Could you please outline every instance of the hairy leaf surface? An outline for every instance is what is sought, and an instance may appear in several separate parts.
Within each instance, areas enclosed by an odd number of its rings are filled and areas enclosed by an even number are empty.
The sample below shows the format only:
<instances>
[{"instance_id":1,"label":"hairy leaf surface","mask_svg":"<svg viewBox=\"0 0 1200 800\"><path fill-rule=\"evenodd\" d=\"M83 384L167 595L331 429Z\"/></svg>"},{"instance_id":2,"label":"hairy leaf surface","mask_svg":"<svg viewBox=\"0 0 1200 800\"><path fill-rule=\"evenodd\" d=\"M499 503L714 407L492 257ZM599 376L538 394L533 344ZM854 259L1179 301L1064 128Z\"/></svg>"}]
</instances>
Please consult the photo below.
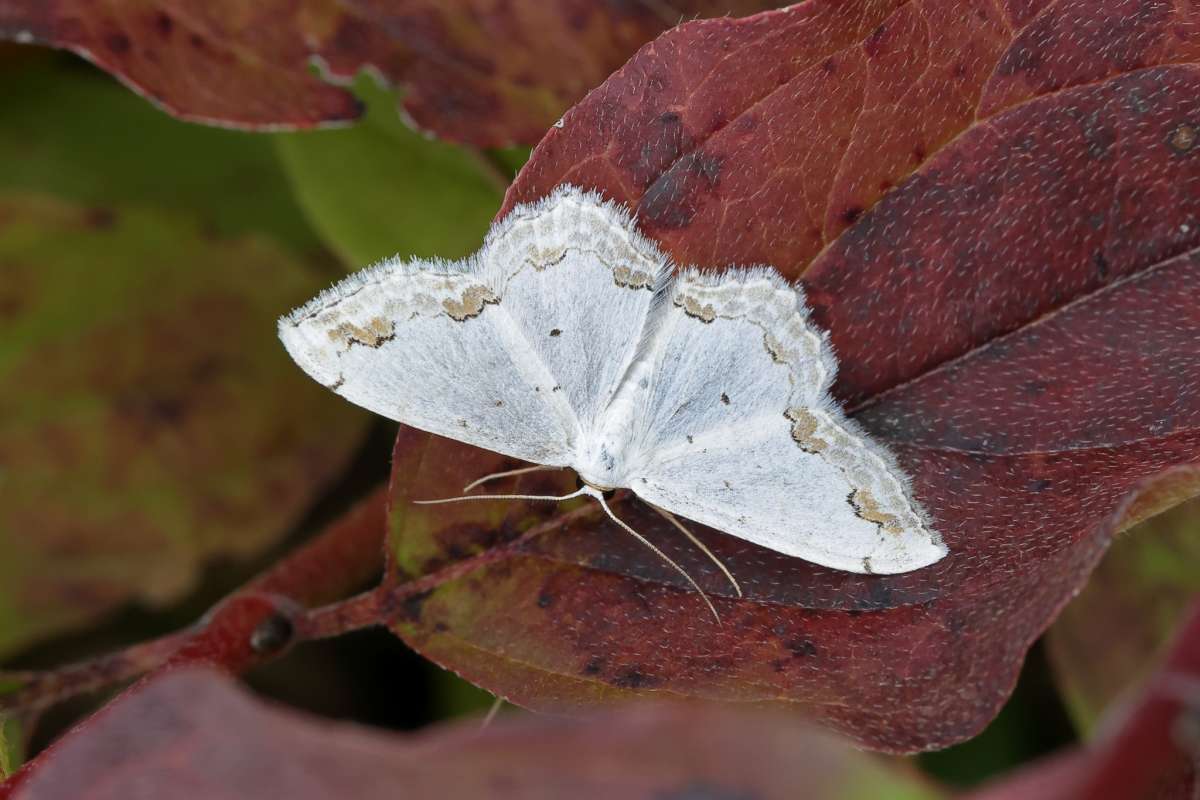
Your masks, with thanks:
<instances>
[{"instance_id":1,"label":"hairy leaf surface","mask_svg":"<svg viewBox=\"0 0 1200 800\"><path fill-rule=\"evenodd\" d=\"M690 696L795 706L873 747L903 751L949 745L979 732L1009 694L1025 651L1085 580L1119 526L1197 490L1197 480L1160 477L1175 466L1200 461L1200 44L1200 10L1167 2L813 2L783 11L683 25L654 41L569 113L539 146L507 196L506 207L539 198L564 181L593 188L634 208L641 227L681 262L714 268L767 262L803 284L842 364L835 392L855 418L895 452L952 552L929 569L882 578L833 572L708 531L701 534L748 591L738 600L710 563L639 502L626 498L617 512L685 566L714 597L724 625L714 625L700 598L666 567L588 509L479 504L453 509L408 508L404 501L457 494L467 481L514 464L450 443L403 433L396 448L393 523L397 581L446 569L444 583L403 608L394 628L421 652L493 691L535 708L577 707L628 695ZM522 491L570 490L573 478L550 474L521 482ZM544 533L506 548L505 543L537 524Z\"/></svg>"}]
</instances>

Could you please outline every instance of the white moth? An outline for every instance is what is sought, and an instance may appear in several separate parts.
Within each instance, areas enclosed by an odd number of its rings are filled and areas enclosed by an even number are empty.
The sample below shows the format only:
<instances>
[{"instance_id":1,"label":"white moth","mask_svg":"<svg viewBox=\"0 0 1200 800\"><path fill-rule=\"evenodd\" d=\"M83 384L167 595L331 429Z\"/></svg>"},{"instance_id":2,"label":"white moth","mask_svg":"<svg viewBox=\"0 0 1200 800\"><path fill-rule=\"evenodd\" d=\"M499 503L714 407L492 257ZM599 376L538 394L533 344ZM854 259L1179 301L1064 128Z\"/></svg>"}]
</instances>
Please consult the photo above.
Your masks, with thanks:
<instances>
[{"instance_id":1,"label":"white moth","mask_svg":"<svg viewBox=\"0 0 1200 800\"><path fill-rule=\"evenodd\" d=\"M574 468L585 485L571 497L625 487L652 505L764 547L835 569L864 573L897 573L925 567L948 552L911 494L906 476L885 449L847 418L828 393L838 365L826 337L809 322L803 292L767 268L730 269L714 275L675 267L653 242L640 235L627 210L572 186L563 186L542 201L514 208L491 232L480 252L459 262L388 260L355 274L280 320L278 333L292 357L313 378L358 405L411 426L542 466Z\"/></svg>"}]
</instances>

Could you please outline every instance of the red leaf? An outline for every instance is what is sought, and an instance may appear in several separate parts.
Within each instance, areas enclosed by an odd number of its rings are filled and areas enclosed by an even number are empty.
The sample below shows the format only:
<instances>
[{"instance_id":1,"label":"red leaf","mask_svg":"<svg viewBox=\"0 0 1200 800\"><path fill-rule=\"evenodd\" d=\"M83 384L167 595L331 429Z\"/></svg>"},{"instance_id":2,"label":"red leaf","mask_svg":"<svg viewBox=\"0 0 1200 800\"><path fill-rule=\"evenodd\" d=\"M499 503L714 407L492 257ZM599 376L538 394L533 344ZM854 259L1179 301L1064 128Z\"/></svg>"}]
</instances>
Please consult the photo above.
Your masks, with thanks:
<instances>
[{"instance_id":1,"label":"red leaf","mask_svg":"<svg viewBox=\"0 0 1200 800\"><path fill-rule=\"evenodd\" d=\"M512 464L459 445L403 433L397 445L393 501L397 580L418 576L438 588L409 602L394 628L422 653L517 703L539 708L572 707L639 692L795 705L873 747L902 751L942 746L973 736L992 717L1011 689L1025 651L1085 579L1133 501L1164 471L1200 456L1200 79L1196 65L1159 66L1194 57L1200 44L1200 11L1155 2L846 4L815 0L780 12L684 25L655 41L564 117L538 148L510 192L506 208L572 181L632 205L642 226L680 261L712 266L765 262L802 281L843 365L835 391L860 421L895 450L952 553L930 569L897 576L859 576L822 569L710 532L704 537L748 590L739 602L709 564L637 502L623 502L619 513L685 565L717 599L725 626L711 625L700 599L664 567L587 509L562 515L545 508L405 510L404 499L453 495L468 480ZM540 492L572 485L545 475L521 487ZM1137 27L1103 24L1130 9L1141 10ZM535 540L503 544L536 523L548 531ZM1035 32L1061 29L1074 47Z\"/></svg>"},{"instance_id":2,"label":"red leaf","mask_svg":"<svg viewBox=\"0 0 1200 800\"><path fill-rule=\"evenodd\" d=\"M112 73L174 115L194 121L241 127L305 127L357 118L361 111L352 94L312 75L308 64L317 57L333 79L345 79L370 66L395 83L408 84L405 107L417 124L444 137L483 146L536 142L563 110L606 77L643 43L682 18L752 12L777 5L769 0L673 0L668 10L651 3L618 3L590 0L561 4L524 0L497 5L493 0L268 0L195 3L184 0L0 0L0 38L40 42L73 50Z\"/></svg>"},{"instance_id":3,"label":"red leaf","mask_svg":"<svg viewBox=\"0 0 1200 800\"><path fill-rule=\"evenodd\" d=\"M680 707L628 709L585 720L537 718L501 719L482 733L474 721L406 737L317 719L262 704L210 672L190 671L171 674L132 690L62 741L51 757L23 774L14 797L23 800L88 800L184 797L194 800L245 798L478 798L622 798L654 800L693 798L794 798L797 785L813 800L877 796L938 797L932 788L794 720L778 715Z\"/></svg>"}]
</instances>

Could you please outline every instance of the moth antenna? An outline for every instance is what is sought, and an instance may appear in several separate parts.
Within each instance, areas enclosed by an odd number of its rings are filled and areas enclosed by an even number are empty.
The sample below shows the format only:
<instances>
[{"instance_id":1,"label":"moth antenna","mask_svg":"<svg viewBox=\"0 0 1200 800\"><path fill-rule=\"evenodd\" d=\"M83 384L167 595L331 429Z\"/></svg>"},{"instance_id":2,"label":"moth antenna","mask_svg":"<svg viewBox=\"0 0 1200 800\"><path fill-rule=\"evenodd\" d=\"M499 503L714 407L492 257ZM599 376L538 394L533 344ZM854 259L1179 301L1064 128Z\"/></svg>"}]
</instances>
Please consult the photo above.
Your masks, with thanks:
<instances>
[{"instance_id":1,"label":"moth antenna","mask_svg":"<svg viewBox=\"0 0 1200 800\"><path fill-rule=\"evenodd\" d=\"M681 532L711 560L723 573L735 590L739 598L744 597L743 591L731 572L717 556L669 511L651 503L647 503L650 507L673 525Z\"/></svg>"},{"instance_id":2,"label":"moth antenna","mask_svg":"<svg viewBox=\"0 0 1200 800\"><path fill-rule=\"evenodd\" d=\"M466 485L462 490L464 494L481 485L487 482L498 479L526 474L538 471L559 470L564 468L544 465L536 465L527 467L492 473L477 479Z\"/></svg>"},{"instance_id":3,"label":"moth antenna","mask_svg":"<svg viewBox=\"0 0 1200 800\"><path fill-rule=\"evenodd\" d=\"M584 488L563 496L541 495L497 494L471 495L447 498L427 500L413 500L412 503L426 505L451 503L465 501L492 500L523 500L557 502L568 500L588 494Z\"/></svg>"},{"instance_id":4,"label":"moth antenna","mask_svg":"<svg viewBox=\"0 0 1200 800\"><path fill-rule=\"evenodd\" d=\"M605 513L622 528L681 574L699 594L708 606L718 624L722 624L719 615L709 597L683 568L652 543L615 515L608 506L601 493L586 485L578 491L593 497L598 500Z\"/></svg>"}]
</instances>

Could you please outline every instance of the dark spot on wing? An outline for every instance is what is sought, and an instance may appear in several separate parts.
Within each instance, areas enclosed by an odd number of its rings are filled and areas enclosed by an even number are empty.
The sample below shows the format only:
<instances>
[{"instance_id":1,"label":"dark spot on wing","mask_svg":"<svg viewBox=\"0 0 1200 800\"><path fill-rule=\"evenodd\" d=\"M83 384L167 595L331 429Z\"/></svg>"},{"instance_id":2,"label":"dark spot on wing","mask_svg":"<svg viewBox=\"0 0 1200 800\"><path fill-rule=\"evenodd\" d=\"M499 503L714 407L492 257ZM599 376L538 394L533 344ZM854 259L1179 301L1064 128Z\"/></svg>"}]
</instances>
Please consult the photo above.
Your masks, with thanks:
<instances>
[{"instance_id":1,"label":"dark spot on wing","mask_svg":"<svg viewBox=\"0 0 1200 800\"><path fill-rule=\"evenodd\" d=\"M549 332L549 337L556 337L560 336L562 332L561 329L555 328Z\"/></svg>"},{"instance_id":2,"label":"dark spot on wing","mask_svg":"<svg viewBox=\"0 0 1200 800\"><path fill-rule=\"evenodd\" d=\"M722 403L726 405L730 405L730 399L726 393L722 393L720 397Z\"/></svg>"},{"instance_id":3,"label":"dark spot on wing","mask_svg":"<svg viewBox=\"0 0 1200 800\"><path fill-rule=\"evenodd\" d=\"M493 403L495 407L502 407L504 404L502 400L497 400Z\"/></svg>"}]
</instances>

